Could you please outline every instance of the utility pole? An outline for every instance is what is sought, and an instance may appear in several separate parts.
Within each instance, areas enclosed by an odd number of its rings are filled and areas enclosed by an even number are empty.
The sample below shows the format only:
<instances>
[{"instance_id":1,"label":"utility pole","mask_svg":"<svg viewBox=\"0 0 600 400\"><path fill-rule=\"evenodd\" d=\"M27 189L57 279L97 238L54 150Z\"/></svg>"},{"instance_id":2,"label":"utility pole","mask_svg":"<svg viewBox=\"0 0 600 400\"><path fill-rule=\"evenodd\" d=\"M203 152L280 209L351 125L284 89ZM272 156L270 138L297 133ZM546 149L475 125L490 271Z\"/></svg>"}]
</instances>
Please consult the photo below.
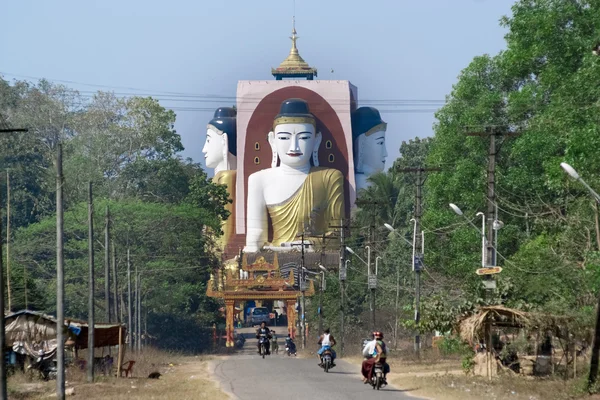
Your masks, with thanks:
<instances>
[{"instance_id":1,"label":"utility pole","mask_svg":"<svg viewBox=\"0 0 600 400\"><path fill-rule=\"evenodd\" d=\"M137 264L136 262L134 276L135 296L134 301L135 305L134 322L135 326L134 333L134 343L135 341L134 347L138 351L139 338L137 335L139 326L138 325L139 310L138 303L139 298L138 273Z\"/></svg>"},{"instance_id":2,"label":"utility pole","mask_svg":"<svg viewBox=\"0 0 600 400\"><path fill-rule=\"evenodd\" d=\"M371 319L370 324L371 332L375 331L376 319L376 309L375 296L378 283L376 274L371 273L370 259L371 245L374 241L375 226L372 222L368 229L367 239L368 245L366 246L369 250L367 263L368 265L368 284L369 294L370 318ZM374 221L376 216L374 213L378 207L387 204L385 202L365 200L357 200L355 205L369 207L369 209L372 213L372 220Z\"/></svg>"},{"instance_id":3,"label":"utility pole","mask_svg":"<svg viewBox=\"0 0 600 400\"><path fill-rule=\"evenodd\" d=\"M348 222L341 218L339 226L330 225L330 228L335 228L340 229L340 255L339 270L340 292L340 345L339 358L343 357L344 349L345 325L345 295L347 274L346 263L346 253L345 234L345 230L348 226Z\"/></svg>"},{"instance_id":4,"label":"utility pole","mask_svg":"<svg viewBox=\"0 0 600 400\"><path fill-rule=\"evenodd\" d=\"M377 287L377 283L376 276L372 271L371 266L371 249L370 245L368 245L367 261L368 271L368 287L370 290L370 306L371 328L371 332L375 331L376 322L375 311L375 292ZM370 227L369 232L372 232L372 229ZM371 239L371 235L370 234L368 238ZM372 242L369 240L370 244Z\"/></svg>"},{"instance_id":5,"label":"utility pole","mask_svg":"<svg viewBox=\"0 0 600 400\"><path fill-rule=\"evenodd\" d=\"M306 345L306 319L305 314L306 306L305 301L306 279L304 271L305 265L305 242L304 244L305 235L304 230L301 236L302 241L301 248L301 279L300 283L301 293L301 318L302 340L302 348L305 349Z\"/></svg>"},{"instance_id":6,"label":"utility pole","mask_svg":"<svg viewBox=\"0 0 600 400\"><path fill-rule=\"evenodd\" d=\"M489 137L488 161L487 184L487 207L486 218L487 222L485 235L487 243L486 248L486 267L496 266L496 253L494 245L495 232L493 223L496 217L495 171L497 158L499 150L496 145L497 137L503 137L518 136L520 132L510 132L504 131L496 127L485 127L484 132L466 132L467 136ZM483 275L485 289L492 290L496 288L495 280L493 275Z\"/></svg>"},{"instance_id":7,"label":"utility pole","mask_svg":"<svg viewBox=\"0 0 600 400\"><path fill-rule=\"evenodd\" d=\"M318 310L319 321L318 324L318 334L320 335L323 331L323 312L322 308L323 306L322 302L323 292L325 288L325 276L323 271L321 271L320 278L321 278L320 283L319 303ZM322 237L323 242L323 246L321 256L321 266L323 263L324 256L325 250L325 240L326 238L324 233Z\"/></svg>"},{"instance_id":8,"label":"utility pole","mask_svg":"<svg viewBox=\"0 0 600 400\"><path fill-rule=\"evenodd\" d=\"M133 342L132 322L132 304L131 281L131 269L130 254L130 250L128 247L127 252L127 276L128 298L128 303L127 301L128 309L128 339L129 345L132 349Z\"/></svg>"},{"instance_id":9,"label":"utility pole","mask_svg":"<svg viewBox=\"0 0 600 400\"><path fill-rule=\"evenodd\" d=\"M94 293L94 288L95 284L94 279L94 250L93 219L93 203L92 182L89 182L88 187L88 249L89 271L89 287L88 320L88 352L87 375L87 379L88 383L93 383L94 379L94 349L95 343L94 339L95 333L95 316Z\"/></svg>"},{"instance_id":10,"label":"utility pole","mask_svg":"<svg viewBox=\"0 0 600 400\"><path fill-rule=\"evenodd\" d=\"M105 280L105 303L107 320L110 324L112 322L110 294L110 230L110 219L109 208L107 205L105 213L105 241L104 245L105 255L105 274L104 272Z\"/></svg>"},{"instance_id":11,"label":"utility pole","mask_svg":"<svg viewBox=\"0 0 600 400\"><path fill-rule=\"evenodd\" d=\"M142 292L142 274L141 272L137 274L137 280L136 284L137 288L137 298L138 302L136 307L138 315L137 328L137 345L138 353L142 351Z\"/></svg>"},{"instance_id":12,"label":"utility pole","mask_svg":"<svg viewBox=\"0 0 600 400\"><path fill-rule=\"evenodd\" d=\"M7 192L7 222L6 245L6 253L7 251L6 260L7 289L8 312L12 312L12 300L11 302L12 295L11 290L10 267L10 216L11 218L10 209L11 194L10 179L10 174L8 168L6 172Z\"/></svg>"},{"instance_id":13,"label":"utility pole","mask_svg":"<svg viewBox=\"0 0 600 400\"><path fill-rule=\"evenodd\" d=\"M416 353L420 355L420 349L421 345L420 340L420 303L421 273L421 263L417 262L416 256L413 260L413 269L415 273L415 320L416 332L414 345ZM417 250L419 248L420 236L419 234L420 230L421 204L422 204L422 188L423 182L421 178L422 170L417 170L415 217L415 236L414 245Z\"/></svg>"},{"instance_id":14,"label":"utility pole","mask_svg":"<svg viewBox=\"0 0 600 400\"><path fill-rule=\"evenodd\" d=\"M117 268L117 264L114 240L111 241L112 259L112 265L113 285L113 289L114 295L113 299L114 311L114 318L116 322L120 323L121 321L119 310L119 302L118 285Z\"/></svg>"},{"instance_id":15,"label":"utility pole","mask_svg":"<svg viewBox=\"0 0 600 400\"><path fill-rule=\"evenodd\" d=\"M62 144L57 143L57 160L56 164L57 168L56 183L56 202L57 234L57 301L57 324L60 328L57 331L57 400L65 400L65 356L64 345L65 341L64 316L64 227L63 204L63 185Z\"/></svg>"},{"instance_id":16,"label":"utility pole","mask_svg":"<svg viewBox=\"0 0 600 400\"><path fill-rule=\"evenodd\" d=\"M416 329L414 343L414 352L420 357L421 340L420 335L420 300L421 278L421 271L423 263L423 254L415 252L421 248L420 221L422 214L422 188L425 182L422 175L425 172L430 172L441 171L440 168L423 167L419 166L418 167L398 169L399 172L403 172L416 173L416 191L414 215L413 257L413 270L415 274L415 314L414 319ZM399 290L399 274L397 277L397 293Z\"/></svg>"},{"instance_id":17,"label":"utility pole","mask_svg":"<svg viewBox=\"0 0 600 400\"><path fill-rule=\"evenodd\" d=\"M0 395L2 399L7 399L7 364L4 362L0 362ZM0 310L4 310L4 278L2 250L2 246L0 244ZM3 322L0 326L0 348L4 349L6 348L5 343L5 325ZM0 211L0 236L1 238L2 228L1 208ZM1 194L0 199L1 201Z\"/></svg>"}]
</instances>

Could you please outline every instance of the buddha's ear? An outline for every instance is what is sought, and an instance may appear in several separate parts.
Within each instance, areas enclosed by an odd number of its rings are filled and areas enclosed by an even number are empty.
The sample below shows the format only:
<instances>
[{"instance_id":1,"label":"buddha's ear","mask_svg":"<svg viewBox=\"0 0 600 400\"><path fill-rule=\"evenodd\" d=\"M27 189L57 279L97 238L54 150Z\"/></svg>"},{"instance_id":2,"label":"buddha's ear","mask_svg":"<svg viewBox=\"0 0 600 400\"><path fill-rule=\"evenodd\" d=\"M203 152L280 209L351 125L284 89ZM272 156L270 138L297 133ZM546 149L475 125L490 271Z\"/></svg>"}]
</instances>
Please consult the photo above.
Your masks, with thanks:
<instances>
[{"instance_id":1,"label":"buddha's ear","mask_svg":"<svg viewBox=\"0 0 600 400\"><path fill-rule=\"evenodd\" d=\"M278 156L275 143L275 135L273 131L272 131L268 134L267 138L270 145L272 151L272 155L271 168L273 168L277 167L278 161Z\"/></svg>"},{"instance_id":2,"label":"buddha's ear","mask_svg":"<svg viewBox=\"0 0 600 400\"><path fill-rule=\"evenodd\" d=\"M360 134L362 135L359 135L354 144L356 149L355 156L356 154L356 159L354 160L355 164L355 171L359 173L363 173L363 160L365 141L366 136L364 134Z\"/></svg>"},{"instance_id":3,"label":"buddha's ear","mask_svg":"<svg viewBox=\"0 0 600 400\"><path fill-rule=\"evenodd\" d=\"M313 160L313 164L315 167L319 166L318 153L319 148L322 141L322 136L321 132L317 132L315 136L315 143L312 155Z\"/></svg>"},{"instance_id":4,"label":"buddha's ear","mask_svg":"<svg viewBox=\"0 0 600 400\"><path fill-rule=\"evenodd\" d=\"M230 170L228 154L229 151L228 146L228 137L227 133L223 133L221 136L222 143L222 147L223 159L225 163L226 167L225 170Z\"/></svg>"}]
</instances>

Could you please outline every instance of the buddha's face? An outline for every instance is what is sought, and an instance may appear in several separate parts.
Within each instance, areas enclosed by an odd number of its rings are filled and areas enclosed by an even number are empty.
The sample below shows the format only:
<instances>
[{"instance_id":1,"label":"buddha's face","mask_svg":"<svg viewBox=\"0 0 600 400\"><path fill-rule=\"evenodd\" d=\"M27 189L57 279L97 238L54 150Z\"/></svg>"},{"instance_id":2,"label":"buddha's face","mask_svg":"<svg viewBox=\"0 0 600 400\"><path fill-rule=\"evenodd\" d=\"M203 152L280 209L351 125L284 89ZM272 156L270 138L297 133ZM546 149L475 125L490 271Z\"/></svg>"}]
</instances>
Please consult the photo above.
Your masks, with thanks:
<instances>
[{"instance_id":1,"label":"buddha's face","mask_svg":"<svg viewBox=\"0 0 600 400\"><path fill-rule=\"evenodd\" d=\"M207 131L206 140L202 152L204 153L206 166L209 168L215 168L223 161L224 147L225 140L223 140L223 136L219 134L214 130L208 127Z\"/></svg>"},{"instance_id":2,"label":"buddha's face","mask_svg":"<svg viewBox=\"0 0 600 400\"><path fill-rule=\"evenodd\" d=\"M304 166L310 163L310 159L317 143L317 136L315 127L309 123L292 123L277 125L274 131L274 135L275 147L282 164L293 167L299 167Z\"/></svg>"},{"instance_id":3,"label":"buddha's face","mask_svg":"<svg viewBox=\"0 0 600 400\"><path fill-rule=\"evenodd\" d=\"M362 141L362 146L364 147L361 151L362 159L363 173L370 174L383 171L385 166L385 162L388 154L387 154L385 142L385 130L381 130L364 137Z\"/></svg>"}]
</instances>

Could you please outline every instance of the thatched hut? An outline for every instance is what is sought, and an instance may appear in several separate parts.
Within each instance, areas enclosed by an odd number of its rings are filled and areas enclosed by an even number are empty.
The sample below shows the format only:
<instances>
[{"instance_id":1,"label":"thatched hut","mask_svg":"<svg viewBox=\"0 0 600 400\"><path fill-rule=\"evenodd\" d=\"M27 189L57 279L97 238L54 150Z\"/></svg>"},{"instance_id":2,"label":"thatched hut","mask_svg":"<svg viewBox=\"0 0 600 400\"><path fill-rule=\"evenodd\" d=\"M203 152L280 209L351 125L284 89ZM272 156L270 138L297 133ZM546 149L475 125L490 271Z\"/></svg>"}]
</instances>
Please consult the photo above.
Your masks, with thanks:
<instances>
[{"instance_id":1,"label":"thatched hut","mask_svg":"<svg viewBox=\"0 0 600 400\"><path fill-rule=\"evenodd\" d=\"M532 313L510 308L500 305L482 306L472 314L460 320L457 327L461 339L476 349L474 375L496 376L499 370L506 370L510 369L503 365L492 337L494 332L511 332L519 331L524 339L531 337L535 338L535 355L523 353L513 355L517 359L518 369L521 373L530 374L534 372L543 374L553 372L555 365L552 338L558 338L563 350L558 353L559 358L558 365L564 358L566 369L571 363L573 367L573 373L576 374L576 353L574 343L584 330L576 330L573 318L539 313ZM538 344L540 338L549 340L549 353L543 354L538 352ZM581 342L585 342L585 338L580 337Z\"/></svg>"}]
</instances>

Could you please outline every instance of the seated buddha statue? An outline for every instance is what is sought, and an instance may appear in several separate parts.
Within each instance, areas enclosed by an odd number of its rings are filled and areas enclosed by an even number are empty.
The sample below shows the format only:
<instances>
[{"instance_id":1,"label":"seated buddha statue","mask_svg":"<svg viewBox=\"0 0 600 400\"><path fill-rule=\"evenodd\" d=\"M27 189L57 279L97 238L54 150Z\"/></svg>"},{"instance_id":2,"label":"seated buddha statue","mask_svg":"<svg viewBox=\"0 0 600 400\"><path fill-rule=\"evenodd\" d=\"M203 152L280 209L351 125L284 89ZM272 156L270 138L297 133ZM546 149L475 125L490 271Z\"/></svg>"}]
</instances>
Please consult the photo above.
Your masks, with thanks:
<instances>
[{"instance_id":1,"label":"seated buddha statue","mask_svg":"<svg viewBox=\"0 0 600 400\"><path fill-rule=\"evenodd\" d=\"M387 125L381 118L379 111L372 107L360 107L352 113L352 132L355 167L356 190L364 189L370 185L368 178L375 173L384 171L387 154L385 143L385 138Z\"/></svg>"},{"instance_id":2,"label":"seated buddha statue","mask_svg":"<svg viewBox=\"0 0 600 400\"><path fill-rule=\"evenodd\" d=\"M274 248L299 240L298 234L305 232L314 235L320 235L331 231L330 224L338 224L344 213L344 177L339 170L329 168L319 167L318 151L322 136L317 130L316 119L310 112L307 102L301 99L288 99L282 103L279 114L275 118L272 131L267 136L273 155L271 167L257 172L250 175L248 182L246 252L257 252L266 244ZM272 226L273 237L270 244L268 244L269 216Z\"/></svg>"},{"instance_id":3,"label":"seated buddha statue","mask_svg":"<svg viewBox=\"0 0 600 400\"><path fill-rule=\"evenodd\" d=\"M214 168L214 176L212 182L225 185L231 199L235 202L235 186L237 162L236 157L236 110L230 107L221 107L215 111L213 119L208 123L207 128L206 140L202 151L205 157L205 161L207 168ZM219 241L220 248L224 248L235 232L235 209L233 203L228 203L225 208L230 212L228 219L222 222L222 227L223 235Z\"/></svg>"}]
</instances>

